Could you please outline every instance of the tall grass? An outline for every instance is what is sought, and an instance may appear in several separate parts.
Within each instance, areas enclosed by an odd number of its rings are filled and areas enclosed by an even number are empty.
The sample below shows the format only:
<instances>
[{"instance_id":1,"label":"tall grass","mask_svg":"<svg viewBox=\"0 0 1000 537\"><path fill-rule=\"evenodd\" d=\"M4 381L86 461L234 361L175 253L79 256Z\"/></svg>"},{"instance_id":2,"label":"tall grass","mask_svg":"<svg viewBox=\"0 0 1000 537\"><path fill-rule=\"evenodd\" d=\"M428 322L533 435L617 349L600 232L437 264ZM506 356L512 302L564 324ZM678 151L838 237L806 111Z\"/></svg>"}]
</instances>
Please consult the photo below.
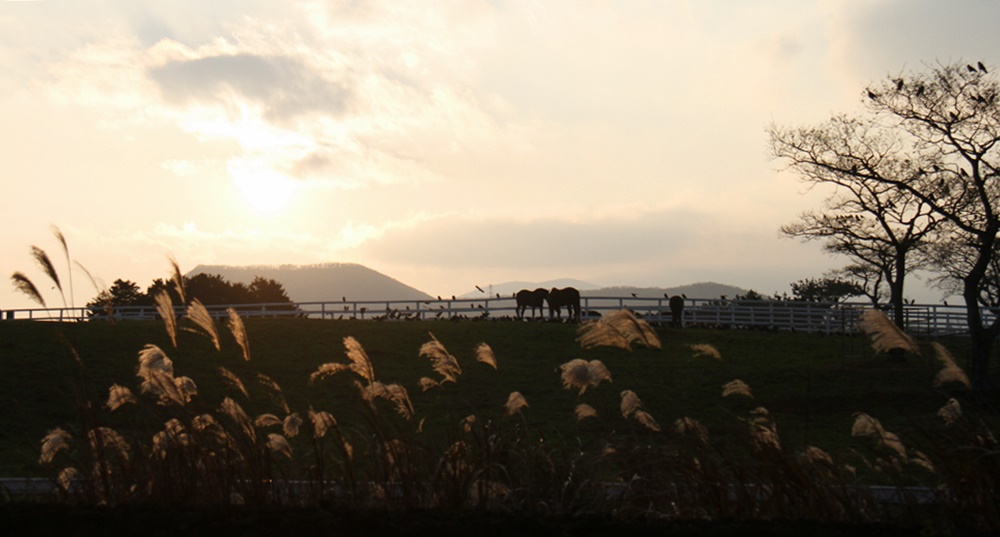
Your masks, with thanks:
<instances>
[{"instance_id":1,"label":"tall grass","mask_svg":"<svg viewBox=\"0 0 1000 537\"><path fill-rule=\"evenodd\" d=\"M139 503L195 505L325 505L345 508L479 510L551 514L606 513L622 518L775 520L804 519L838 522L912 522L1000 530L1000 454L990 417L971 402L950 398L938 412L939 423L917 424L918 438L904 438L859 408L851 428L843 433L857 440L857 449L832 454L820 446L786 447L780 424L767 408L757 405L751 386L738 378L719 386L719 404L728 407L737 434L723 443L712 429L691 416L653 416L636 390L615 384L613 371L601 360L570 359L552 373L551 392L565 390L575 399L565 412L576 417L577 438L553 439L531 424L532 401L517 389L485 408L466 395L477 389L464 383L466 357L483 374L501 374L505 358L483 342L467 357L455 355L430 332L416 353L434 375L384 381L361 342L349 336L342 340L343 359L326 362L305 375L312 387L342 394L335 407L287 399L281 386L265 373L254 371L247 329L233 310L226 325L247 367L236 371L219 365L215 370L226 391L212 402L199 391L197 381L181 371L185 350L175 337L178 329L202 337L219 353L227 340L193 297L183 318L164 317L163 327L174 346L168 352L153 344L135 350L135 385L111 384L103 401L79 400L80 422L55 426L41 439L39 460L66 502L112 505ZM626 310L581 325L576 338L582 348L662 346L655 330ZM865 325L877 350L900 348L921 351L914 341L872 312ZM454 395L446 416L427 413L412 399L408 388ZM961 369L942 346L933 346L942 367L935 384L965 389ZM712 344L691 345L696 358L726 364L724 357ZM613 389L618 405L609 407L593 394ZM601 437L586 433L596 422L608 425ZM265 401L263 411L246 412L250 401ZM78 361L80 382L87 382L86 362ZM870 485L887 486L898 495L891 498ZM174 310L168 295L161 295L163 311Z\"/></svg>"}]
</instances>

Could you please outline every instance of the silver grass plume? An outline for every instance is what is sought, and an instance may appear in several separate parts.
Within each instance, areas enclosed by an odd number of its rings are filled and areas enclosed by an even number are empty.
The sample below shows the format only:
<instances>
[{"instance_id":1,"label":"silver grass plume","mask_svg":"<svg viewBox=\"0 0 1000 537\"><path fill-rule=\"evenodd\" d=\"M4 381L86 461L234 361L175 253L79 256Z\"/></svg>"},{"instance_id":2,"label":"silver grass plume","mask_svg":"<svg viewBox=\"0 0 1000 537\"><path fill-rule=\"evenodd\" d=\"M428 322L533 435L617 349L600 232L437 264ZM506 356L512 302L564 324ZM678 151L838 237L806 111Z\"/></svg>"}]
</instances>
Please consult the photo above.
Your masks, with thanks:
<instances>
[{"instance_id":1,"label":"silver grass plume","mask_svg":"<svg viewBox=\"0 0 1000 537\"><path fill-rule=\"evenodd\" d=\"M518 391L514 391L509 394L508 399L504 406L507 415L510 416L517 413L520 413L522 409L529 406L524 396Z\"/></svg>"},{"instance_id":2,"label":"silver grass plume","mask_svg":"<svg viewBox=\"0 0 1000 537\"><path fill-rule=\"evenodd\" d=\"M43 307L47 307L45 300L31 280L21 272L17 271L11 275L11 280L16 290L24 294L30 299Z\"/></svg>"},{"instance_id":3,"label":"silver grass plume","mask_svg":"<svg viewBox=\"0 0 1000 537\"><path fill-rule=\"evenodd\" d=\"M457 382L457 378L462 372L456 358L450 354L441 342L430 332L431 341L424 343L419 350L419 356L428 358L431 361L433 370L443 377L442 383L448 381L453 382Z\"/></svg>"},{"instance_id":4,"label":"silver grass plume","mask_svg":"<svg viewBox=\"0 0 1000 537\"><path fill-rule=\"evenodd\" d=\"M193 299L187 310L187 317L203 330L205 334L211 339L216 350L221 350L219 337L214 320L205 307L198 299Z\"/></svg>"},{"instance_id":5,"label":"silver grass plume","mask_svg":"<svg viewBox=\"0 0 1000 537\"><path fill-rule=\"evenodd\" d=\"M41 442L41 452L39 460L39 464L45 464L51 462L59 451L69 448L69 441L73 438L70 434L64 430L58 427L48 432Z\"/></svg>"},{"instance_id":6,"label":"silver grass plume","mask_svg":"<svg viewBox=\"0 0 1000 537\"><path fill-rule=\"evenodd\" d=\"M250 361L249 339L243 322L239 315L233 307L227 308L229 318L228 326L237 343L240 347L245 361Z\"/></svg>"},{"instance_id":7,"label":"silver grass plume","mask_svg":"<svg viewBox=\"0 0 1000 537\"><path fill-rule=\"evenodd\" d=\"M587 349L602 346L611 346L631 350L631 344L636 343L648 347L661 348L660 340L650 325L645 321L636 317L631 311L624 309L611 312L594 321L588 321L579 327L577 340L582 348Z\"/></svg>"},{"instance_id":8,"label":"silver grass plume","mask_svg":"<svg viewBox=\"0 0 1000 537\"><path fill-rule=\"evenodd\" d=\"M495 355L491 347L487 344L483 342L478 345L475 350L475 353L477 361L484 363L490 366L495 370L497 369L497 364Z\"/></svg>"},{"instance_id":9,"label":"silver grass plume","mask_svg":"<svg viewBox=\"0 0 1000 537\"><path fill-rule=\"evenodd\" d=\"M858 325L860 329L872 338L872 347L878 352L885 352L901 348L914 354L920 354L919 348L912 338L904 332L890 319L883 312L873 309L865 311L861 316Z\"/></svg>"},{"instance_id":10,"label":"silver grass plume","mask_svg":"<svg viewBox=\"0 0 1000 537\"><path fill-rule=\"evenodd\" d=\"M153 296L155 308L163 321L166 330L174 348L177 348L177 323L173 306L172 301L167 291L161 290Z\"/></svg>"},{"instance_id":11,"label":"silver grass plume","mask_svg":"<svg viewBox=\"0 0 1000 537\"><path fill-rule=\"evenodd\" d=\"M58 226L50 225L50 230L62 247L63 252L67 263L68 277L70 300L70 306L75 308L75 300L73 287L72 268L67 240Z\"/></svg>"},{"instance_id":12,"label":"silver grass plume","mask_svg":"<svg viewBox=\"0 0 1000 537\"><path fill-rule=\"evenodd\" d=\"M168 257L171 267L171 280L174 282L176 290L180 299L181 304L185 304L187 303L184 286L184 280L177 262L172 256Z\"/></svg>"},{"instance_id":13,"label":"silver grass plume","mask_svg":"<svg viewBox=\"0 0 1000 537\"><path fill-rule=\"evenodd\" d=\"M561 376L563 383L564 389L579 389L578 395L582 395L588 388L599 386L600 382L605 380L609 382L612 381L610 373L601 361L597 360L588 361L581 359L574 359L561 365L560 368L562 372Z\"/></svg>"},{"instance_id":14,"label":"silver grass plume","mask_svg":"<svg viewBox=\"0 0 1000 537\"><path fill-rule=\"evenodd\" d=\"M39 267L52 281L62 297L63 305L67 305L61 282L56 269L45 251L36 246L31 245L31 255Z\"/></svg>"},{"instance_id":15,"label":"silver grass plume","mask_svg":"<svg viewBox=\"0 0 1000 537\"><path fill-rule=\"evenodd\" d=\"M239 378L239 377L229 370L221 366L217 369L220 374L224 382L227 386L240 392L245 398L249 398L248 392L243 383Z\"/></svg>"}]
</instances>

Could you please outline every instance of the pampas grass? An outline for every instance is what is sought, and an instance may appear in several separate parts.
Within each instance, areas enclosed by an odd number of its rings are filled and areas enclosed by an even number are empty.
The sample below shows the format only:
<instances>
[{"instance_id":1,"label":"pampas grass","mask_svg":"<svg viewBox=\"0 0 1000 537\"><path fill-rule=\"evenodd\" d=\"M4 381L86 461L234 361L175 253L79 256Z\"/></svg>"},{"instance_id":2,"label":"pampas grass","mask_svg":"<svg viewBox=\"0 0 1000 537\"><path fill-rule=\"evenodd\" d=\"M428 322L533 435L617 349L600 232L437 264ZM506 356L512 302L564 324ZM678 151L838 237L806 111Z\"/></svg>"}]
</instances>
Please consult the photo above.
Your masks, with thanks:
<instances>
[{"instance_id":1,"label":"pampas grass","mask_svg":"<svg viewBox=\"0 0 1000 537\"><path fill-rule=\"evenodd\" d=\"M738 378L723 385L722 397L728 397L732 395L738 395L753 398L753 396L750 386Z\"/></svg>"},{"instance_id":2,"label":"pampas grass","mask_svg":"<svg viewBox=\"0 0 1000 537\"><path fill-rule=\"evenodd\" d=\"M591 406L587 404L581 403L577 404L574 410L575 417L578 422L588 418L594 418L598 417L597 411Z\"/></svg>"},{"instance_id":3,"label":"pampas grass","mask_svg":"<svg viewBox=\"0 0 1000 537\"><path fill-rule=\"evenodd\" d=\"M510 393L504 407L506 414L509 416L520 413L521 410L529 406L527 401L523 395L518 390Z\"/></svg>"},{"instance_id":4,"label":"pampas grass","mask_svg":"<svg viewBox=\"0 0 1000 537\"><path fill-rule=\"evenodd\" d=\"M173 306L169 293L165 291L161 291L153 295L155 308L163 321L164 326L174 348L177 348L177 323Z\"/></svg>"},{"instance_id":5,"label":"pampas grass","mask_svg":"<svg viewBox=\"0 0 1000 537\"><path fill-rule=\"evenodd\" d=\"M242 394L245 398L249 398L249 393L240 378L232 372L223 366L219 366L217 369L224 382L229 388L234 389Z\"/></svg>"},{"instance_id":6,"label":"pampas grass","mask_svg":"<svg viewBox=\"0 0 1000 537\"><path fill-rule=\"evenodd\" d=\"M939 388L943 385L953 383L959 384L970 390L972 389L971 382L967 375L962 368L958 366L954 359L946 348L938 342L931 342L936 358L942 363L943 367L936 375L932 385Z\"/></svg>"},{"instance_id":7,"label":"pampas grass","mask_svg":"<svg viewBox=\"0 0 1000 537\"><path fill-rule=\"evenodd\" d=\"M588 349L600 346L610 346L630 350L633 343L654 348L661 348L661 344L655 332L646 321L638 318L630 310L618 310L607 313L599 319L582 324L578 330L577 340L583 349Z\"/></svg>"},{"instance_id":8,"label":"pampas grass","mask_svg":"<svg viewBox=\"0 0 1000 537\"><path fill-rule=\"evenodd\" d=\"M688 347L694 351L694 357L701 357L703 356L712 358L718 361L723 361L720 353L713 345L707 344L693 344Z\"/></svg>"},{"instance_id":9,"label":"pampas grass","mask_svg":"<svg viewBox=\"0 0 1000 537\"><path fill-rule=\"evenodd\" d=\"M229 317L228 326L234 338L241 349L245 361L250 361L250 356L249 339L243 322L241 318L234 308L230 307L226 309Z\"/></svg>"},{"instance_id":10,"label":"pampas grass","mask_svg":"<svg viewBox=\"0 0 1000 537\"><path fill-rule=\"evenodd\" d=\"M114 411L126 404L137 404L138 401L129 388L114 383L109 389L109 396L105 405L109 411Z\"/></svg>"},{"instance_id":11,"label":"pampas grass","mask_svg":"<svg viewBox=\"0 0 1000 537\"><path fill-rule=\"evenodd\" d=\"M491 347L485 343L479 343L475 350L476 361L484 363L490 366L495 370L497 370L497 363L495 355Z\"/></svg>"},{"instance_id":12,"label":"pampas grass","mask_svg":"<svg viewBox=\"0 0 1000 537\"><path fill-rule=\"evenodd\" d=\"M429 334L431 338L431 341L424 343L419 350L419 356L428 358L432 364L432 368L443 378L442 382L457 382L457 378L462 372L457 360L454 356L450 354L444 346L433 334Z\"/></svg>"},{"instance_id":13,"label":"pampas grass","mask_svg":"<svg viewBox=\"0 0 1000 537\"><path fill-rule=\"evenodd\" d=\"M858 325L861 330L871 337L873 349L877 352L887 352L897 349L901 349L916 354L920 354L919 348L910 336L904 332L890 319L883 312L876 310L867 310L861 315Z\"/></svg>"},{"instance_id":14,"label":"pampas grass","mask_svg":"<svg viewBox=\"0 0 1000 537\"><path fill-rule=\"evenodd\" d=\"M219 337L214 320L205 307L198 299L193 299L187 310L187 317L199 327L203 330L203 334L209 337L217 351L221 350Z\"/></svg>"},{"instance_id":15,"label":"pampas grass","mask_svg":"<svg viewBox=\"0 0 1000 537\"><path fill-rule=\"evenodd\" d=\"M574 359L560 366L562 382L565 389L579 389L578 395L582 395L588 388L597 387L604 380L611 382L611 374L601 361L597 360L588 361L581 359Z\"/></svg>"},{"instance_id":16,"label":"pampas grass","mask_svg":"<svg viewBox=\"0 0 1000 537\"><path fill-rule=\"evenodd\" d=\"M39 267L53 283L55 287L59 292L62 298L63 306L67 305L61 282L58 273L46 252L37 246L31 245L31 255Z\"/></svg>"},{"instance_id":17,"label":"pampas grass","mask_svg":"<svg viewBox=\"0 0 1000 537\"><path fill-rule=\"evenodd\" d=\"M59 451L69 448L69 443L72 439L72 436L62 428L56 427L48 432L45 437L41 440L41 453L39 459L39 464L45 464L51 462Z\"/></svg>"},{"instance_id":18,"label":"pampas grass","mask_svg":"<svg viewBox=\"0 0 1000 537\"><path fill-rule=\"evenodd\" d=\"M11 281L17 291L25 295L31 300L42 306L43 308L47 307L44 299L32 281L21 272L17 271L11 275Z\"/></svg>"}]
</instances>

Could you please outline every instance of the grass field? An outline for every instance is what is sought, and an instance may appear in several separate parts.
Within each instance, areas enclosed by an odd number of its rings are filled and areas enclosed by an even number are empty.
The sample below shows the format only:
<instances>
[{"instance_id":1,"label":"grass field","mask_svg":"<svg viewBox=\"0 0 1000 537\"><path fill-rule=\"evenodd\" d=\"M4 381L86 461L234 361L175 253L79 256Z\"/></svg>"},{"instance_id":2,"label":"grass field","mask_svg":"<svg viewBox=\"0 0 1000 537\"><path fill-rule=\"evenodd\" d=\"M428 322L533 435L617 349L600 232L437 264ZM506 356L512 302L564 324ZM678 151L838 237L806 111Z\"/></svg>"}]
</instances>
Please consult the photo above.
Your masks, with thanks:
<instances>
[{"instance_id":1,"label":"grass field","mask_svg":"<svg viewBox=\"0 0 1000 537\"><path fill-rule=\"evenodd\" d=\"M509 420L502 409L509 393L519 390L530 404L518 419L551 442L595 441L614 433L634 430L636 425L621 417L619 393L627 389L636 393L649 413L665 428L682 416L695 418L707 427L720 449L743 433L749 410L761 406L770 411L785 449L797 450L813 444L834 454L859 445L850 435L855 412L867 412L904 439L919 429L938 425L937 410L953 395L931 387L939 366L933 359L909 355L905 361L892 361L885 355L876 355L863 337L753 331L658 329L663 349L637 347L630 351L614 348L581 349L576 340L576 326L565 324L501 322L378 322L266 319L246 321L252 359L246 362L231 335L221 329L222 350L216 351L206 336L180 331L178 349L173 348L161 322L80 323L0 322L0 389L5 401L0 410L0 473L9 477L36 473L40 439L53 427L80 427L79 400L103 404L113 383L136 390L136 356L146 343L159 345L173 361L176 374L194 378L200 392L193 404L208 410L217 408L223 396L233 396L253 415L266 412L282 415L266 390L252 383L255 373L265 373L279 385L292 411L326 410L344 422L359 417L355 391L346 375L310 384L309 375L325 362L346 362L343 339L351 335L363 345L380 381L406 386L427 435L442 434L471 413L499 424ZM432 333L462 365L463 373L456 383L422 393L417 379L435 376L429 361L417 355L421 345L430 340ZM563 389L558 366L575 358L603 361L614 379L584 393ZM144 426L139 415L93 408L99 421L132 427ZM248 401L226 386L216 368L224 366L245 381L250 397ZM739 378L751 386L753 397L721 397L723 384ZM473 351L480 341L491 346L498 360L497 370L475 360ZM582 402L597 409L598 418L576 422L573 407ZM723 359L695 355L691 344L713 344ZM72 349L80 356L84 373L78 375Z\"/></svg>"}]
</instances>

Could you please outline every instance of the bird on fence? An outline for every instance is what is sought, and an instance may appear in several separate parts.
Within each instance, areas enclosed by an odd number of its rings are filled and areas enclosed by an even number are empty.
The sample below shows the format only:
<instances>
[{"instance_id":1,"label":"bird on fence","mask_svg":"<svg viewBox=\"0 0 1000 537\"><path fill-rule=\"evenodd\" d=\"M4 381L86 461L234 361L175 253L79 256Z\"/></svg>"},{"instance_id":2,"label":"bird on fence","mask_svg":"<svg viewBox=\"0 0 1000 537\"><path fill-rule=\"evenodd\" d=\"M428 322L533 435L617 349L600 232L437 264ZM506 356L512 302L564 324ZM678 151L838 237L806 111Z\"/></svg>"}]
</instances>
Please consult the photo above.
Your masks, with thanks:
<instances>
[{"instance_id":1,"label":"bird on fence","mask_svg":"<svg viewBox=\"0 0 1000 537\"><path fill-rule=\"evenodd\" d=\"M633 298L637 298L637 297L636 293L631 293L631 295Z\"/></svg>"},{"instance_id":2,"label":"bird on fence","mask_svg":"<svg viewBox=\"0 0 1000 537\"><path fill-rule=\"evenodd\" d=\"M479 292L484 293L486 292L480 287L481 286L475 285L475 286L475 287Z\"/></svg>"}]
</instances>

